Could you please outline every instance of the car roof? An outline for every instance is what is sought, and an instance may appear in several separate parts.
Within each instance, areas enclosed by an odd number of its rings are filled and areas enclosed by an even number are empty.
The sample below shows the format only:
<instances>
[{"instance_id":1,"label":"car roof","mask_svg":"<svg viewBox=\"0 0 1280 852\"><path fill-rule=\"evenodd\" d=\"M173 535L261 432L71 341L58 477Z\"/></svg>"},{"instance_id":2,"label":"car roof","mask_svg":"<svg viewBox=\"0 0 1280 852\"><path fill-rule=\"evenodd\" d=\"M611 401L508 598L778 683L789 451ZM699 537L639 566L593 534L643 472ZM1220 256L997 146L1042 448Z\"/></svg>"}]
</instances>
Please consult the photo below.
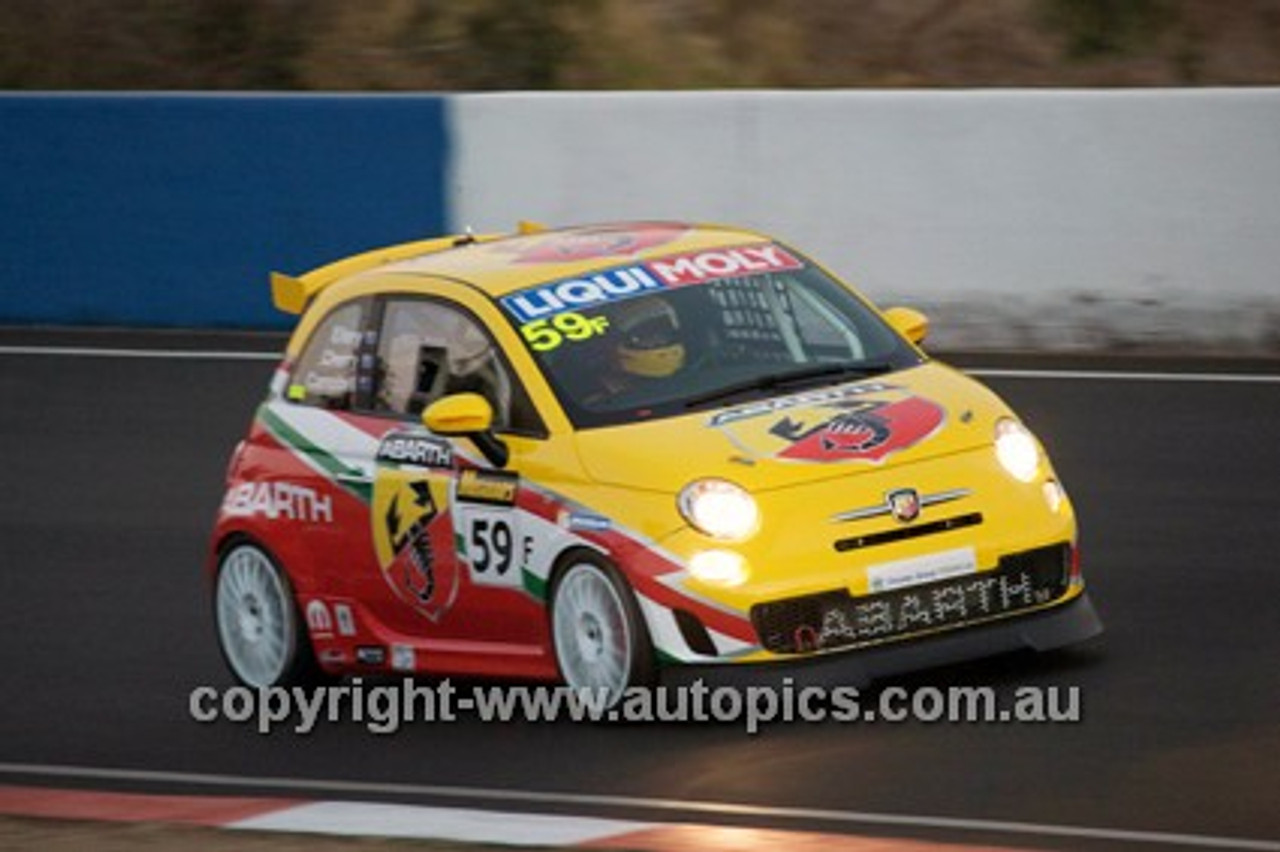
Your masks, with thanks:
<instances>
[{"instance_id":1,"label":"car roof","mask_svg":"<svg viewBox=\"0 0 1280 852\"><path fill-rule=\"evenodd\" d=\"M527 228L530 232L479 238L459 237L447 248L398 259L361 272L358 276L393 274L432 276L464 281L496 298L545 282L569 279L643 260L737 245L757 244L771 239L766 235L746 229L717 225L653 221L609 223L533 231L537 226Z\"/></svg>"}]
</instances>

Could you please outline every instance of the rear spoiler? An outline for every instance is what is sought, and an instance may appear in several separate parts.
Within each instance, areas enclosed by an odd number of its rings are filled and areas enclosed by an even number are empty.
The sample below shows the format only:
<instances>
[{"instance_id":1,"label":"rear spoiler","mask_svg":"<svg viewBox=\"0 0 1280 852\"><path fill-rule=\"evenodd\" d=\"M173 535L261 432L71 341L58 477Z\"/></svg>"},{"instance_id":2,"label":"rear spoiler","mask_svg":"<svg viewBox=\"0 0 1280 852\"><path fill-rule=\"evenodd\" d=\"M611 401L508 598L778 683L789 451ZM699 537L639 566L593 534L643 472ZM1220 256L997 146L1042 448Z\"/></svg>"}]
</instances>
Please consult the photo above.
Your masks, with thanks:
<instances>
[{"instance_id":1,"label":"rear spoiler","mask_svg":"<svg viewBox=\"0 0 1280 852\"><path fill-rule=\"evenodd\" d=\"M270 279L273 305L278 309L289 314L300 314L314 297L332 283L360 272L401 260L472 244L493 241L509 235L503 234L476 235L468 233L417 241L376 249L334 262L298 276L275 272L271 272ZM520 222L517 230L518 234L532 234L547 230L546 226L532 222Z\"/></svg>"}]
</instances>

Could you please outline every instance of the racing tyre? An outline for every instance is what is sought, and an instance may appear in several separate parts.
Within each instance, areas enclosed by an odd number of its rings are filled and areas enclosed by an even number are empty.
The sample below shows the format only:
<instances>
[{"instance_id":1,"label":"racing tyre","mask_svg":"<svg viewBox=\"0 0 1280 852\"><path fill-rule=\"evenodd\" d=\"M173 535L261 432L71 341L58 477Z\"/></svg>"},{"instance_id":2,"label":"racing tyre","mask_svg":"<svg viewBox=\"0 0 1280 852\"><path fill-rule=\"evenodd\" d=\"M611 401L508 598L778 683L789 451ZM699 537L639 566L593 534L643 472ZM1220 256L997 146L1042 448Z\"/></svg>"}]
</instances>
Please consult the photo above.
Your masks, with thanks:
<instances>
[{"instance_id":1,"label":"racing tyre","mask_svg":"<svg viewBox=\"0 0 1280 852\"><path fill-rule=\"evenodd\" d=\"M221 652L237 680L251 687L318 683L325 678L316 662L303 623L298 614L291 585L284 573L264 550L243 541L225 549L219 561L215 594L215 615Z\"/></svg>"},{"instance_id":2,"label":"racing tyre","mask_svg":"<svg viewBox=\"0 0 1280 852\"><path fill-rule=\"evenodd\" d=\"M615 704L627 687L652 685L655 677L654 656L647 628L630 589L613 567L596 559L580 555L558 575L551 596L551 615L553 640L557 662L564 681L571 688L604 691L609 705Z\"/></svg>"}]
</instances>

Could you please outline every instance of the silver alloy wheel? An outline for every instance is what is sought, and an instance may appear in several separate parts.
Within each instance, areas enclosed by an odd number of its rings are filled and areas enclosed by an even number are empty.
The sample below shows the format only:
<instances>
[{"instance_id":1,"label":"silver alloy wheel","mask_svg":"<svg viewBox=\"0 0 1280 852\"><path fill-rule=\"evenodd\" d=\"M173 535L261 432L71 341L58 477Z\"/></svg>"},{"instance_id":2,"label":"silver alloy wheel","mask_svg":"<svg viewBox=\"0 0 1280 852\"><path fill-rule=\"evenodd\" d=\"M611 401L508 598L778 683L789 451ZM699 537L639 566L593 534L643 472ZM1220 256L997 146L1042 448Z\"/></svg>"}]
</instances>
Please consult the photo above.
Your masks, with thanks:
<instances>
[{"instance_id":1,"label":"silver alloy wheel","mask_svg":"<svg viewBox=\"0 0 1280 852\"><path fill-rule=\"evenodd\" d=\"M582 562L569 566L557 584L552 606L552 615L556 654L562 675L569 687L605 690L610 701L616 700L627 686L632 675L633 639L624 602L617 588L603 569L592 563Z\"/></svg>"},{"instance_id":2,"label":"silver alloy wheel","mask_svg":"<svg viewBox=\"0 0 1280 852\"><path fill-rule=\"evenodd\" d=\"M216 587L216 608L219 636L226 659L239 679L252 687L270 686L279 682L293 658L296 632L294 609L290 596L277 570L267 555L254 545L242 544L231 548L222 558Z\"/></svg>"}]
</instances>

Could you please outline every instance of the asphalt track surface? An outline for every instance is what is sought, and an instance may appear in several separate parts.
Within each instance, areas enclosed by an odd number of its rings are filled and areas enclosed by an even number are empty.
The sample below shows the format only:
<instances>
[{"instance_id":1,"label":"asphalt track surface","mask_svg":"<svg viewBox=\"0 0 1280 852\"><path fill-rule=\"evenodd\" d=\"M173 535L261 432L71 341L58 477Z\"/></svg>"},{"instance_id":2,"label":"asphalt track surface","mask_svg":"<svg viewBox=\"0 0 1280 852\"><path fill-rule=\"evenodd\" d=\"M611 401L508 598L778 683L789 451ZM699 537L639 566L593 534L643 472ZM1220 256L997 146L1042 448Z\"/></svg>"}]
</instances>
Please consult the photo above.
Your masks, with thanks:
<instances>
[{"instance_id":1,"label":"asphalt track surface","mask_svg":"<svg viewBox=\"0 0 1280 852\"><path fill-rule=\"evenodd\" d=\"M905 685L1080 686L1085 719L1070 725L862 724L778 724L752 736L735 724L592 725L569 722L419 724L379 737L357 723L326 725L303 737L283 730L264 737L243 724L196 724L188 715L188 696L196 685L232 685L216 649L202 563L228 452L244 431L274 365L261 359L92 357L81 354L22 354L7 346L88 345L269 350L275 339L70 337L27 332L0 334L0 624L0 782L179 792L253 792L797 828L1051 849L1234 848L1280 847L1280 382L1023 375L987 378L1046 442L1081 515L1086 576L1108 632L1078 649L1043 656L1020 655L902 678ZM1223 363L1139 364L1107 361L1088 365L1090 370L1224 369Z\"/></svg>"}]
</instances>

